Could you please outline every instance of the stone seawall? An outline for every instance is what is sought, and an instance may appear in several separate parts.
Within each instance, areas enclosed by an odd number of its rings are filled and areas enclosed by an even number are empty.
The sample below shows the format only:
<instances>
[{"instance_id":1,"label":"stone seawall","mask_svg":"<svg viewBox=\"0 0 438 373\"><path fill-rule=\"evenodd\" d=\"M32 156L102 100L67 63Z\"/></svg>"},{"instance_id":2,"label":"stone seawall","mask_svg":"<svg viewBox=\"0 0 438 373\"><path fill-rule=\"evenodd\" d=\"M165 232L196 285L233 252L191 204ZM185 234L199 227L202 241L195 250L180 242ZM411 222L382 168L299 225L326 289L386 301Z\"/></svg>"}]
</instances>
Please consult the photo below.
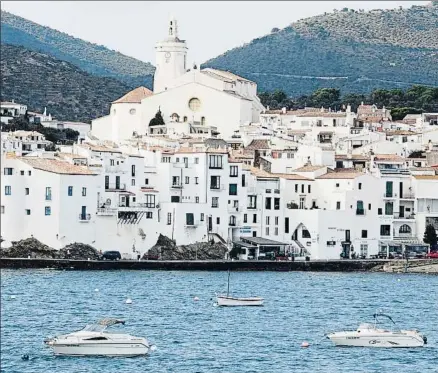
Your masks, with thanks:
<instances>
[{"instance_id":1,"label":"stone seawall","mask_svg":"<svg viewBox=\"0 0 438 373\"><path fill-rule=\"evenodd\" d=\"M220 260L198 261L160 261L156 260L144 261L125 260L115 261L78 260L58 259L38 259L16 258L0 258L0 268L18 269L29 268L39 269L46 268L65 270L192 270L215 271L225 271L229 269L235 271L309 271L332 272L366 272L377 266L384 266L388 261L384 260L336 260L324 261L315 260L306 262L302 261L232 261Z\"/></svg>"}]
</instances>

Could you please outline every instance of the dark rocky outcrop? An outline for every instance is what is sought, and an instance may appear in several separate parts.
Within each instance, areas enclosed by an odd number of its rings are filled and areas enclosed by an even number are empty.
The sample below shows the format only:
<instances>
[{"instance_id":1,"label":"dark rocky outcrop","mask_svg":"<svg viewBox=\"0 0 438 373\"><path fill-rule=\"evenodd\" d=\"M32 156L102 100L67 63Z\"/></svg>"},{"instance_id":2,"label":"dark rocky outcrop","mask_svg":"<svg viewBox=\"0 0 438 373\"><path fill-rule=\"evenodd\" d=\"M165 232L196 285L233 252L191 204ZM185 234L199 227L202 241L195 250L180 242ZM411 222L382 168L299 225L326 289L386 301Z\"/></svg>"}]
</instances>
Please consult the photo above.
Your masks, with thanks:
<instances>
[{"instance_id":1,"label":"dark rocky outcrop","mask_svg":"<svg viewBox=\"0 0 438 373\"><path fill-rule=\"evenodd\" d=\"M33 258L52 259L57 258L58 251L42 243L38 240L33 237L18 241L11 241L12 245L8 248L0 249L0 257L17 258Z\"/></svg>"},{"instance_id":2,"label":"dark rocky outcrop","mask_svg":"<svg viewBox=\"0 0 438 373\"><path fill-rule=\"evenodd\" d=\"M77 242L67 245L58 252L58 257L61 259L86 259L95 260L99 259L99 254L97 250L93 247L89 245L81 243L75 243Z\"/></svg>"},{"instance_id":3,"label":"dark rocky outcrop","mask_svg":"<svg viewBox=\"0 0 438 373\"><path fill-rule=\"evenodd\" d=\"M200 242L188 245L183 245L177 246L175 242L169 238L160 234L156 244L150 249L148 253L143 256L143 259L157 258L161 260L220 260L224 259L228 251L226 246L220 243L204 242Z\"/></svg>"}]
</instances>

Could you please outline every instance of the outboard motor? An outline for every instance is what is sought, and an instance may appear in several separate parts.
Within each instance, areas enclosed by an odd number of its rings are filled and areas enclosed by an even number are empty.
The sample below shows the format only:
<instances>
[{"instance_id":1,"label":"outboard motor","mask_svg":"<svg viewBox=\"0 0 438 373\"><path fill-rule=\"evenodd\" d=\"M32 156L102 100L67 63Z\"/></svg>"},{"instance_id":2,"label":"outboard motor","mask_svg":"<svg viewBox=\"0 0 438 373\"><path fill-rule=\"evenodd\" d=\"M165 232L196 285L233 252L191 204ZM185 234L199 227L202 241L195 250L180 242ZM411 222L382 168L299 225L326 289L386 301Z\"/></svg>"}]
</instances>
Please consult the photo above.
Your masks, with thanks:
<instances>
[{"instance_id":1,"label":"outboard motor","mask_svg":"<svg viewBox=\"0 0 438 373\"><path fill-rule=\"evenodd\" d=\"M427 344L427 337L426 336L422 336L424 343L425 344Z\"/></svg>"}]
</instances>

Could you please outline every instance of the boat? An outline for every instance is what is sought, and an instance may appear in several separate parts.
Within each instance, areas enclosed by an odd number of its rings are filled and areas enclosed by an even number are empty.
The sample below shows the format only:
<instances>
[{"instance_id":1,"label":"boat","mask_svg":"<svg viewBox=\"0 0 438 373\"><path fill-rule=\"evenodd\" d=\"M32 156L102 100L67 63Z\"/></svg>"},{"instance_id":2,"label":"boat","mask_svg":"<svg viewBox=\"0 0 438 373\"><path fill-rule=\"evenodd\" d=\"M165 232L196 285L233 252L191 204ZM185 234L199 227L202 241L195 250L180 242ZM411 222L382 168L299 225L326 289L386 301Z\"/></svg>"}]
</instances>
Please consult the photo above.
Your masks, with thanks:
<instances>
[{"instance_id":1,"label":"boat","mask_svg":"<svg viewBox=\"0 0 438 373\"><path fill-rule=\"evenodd\" d=\"M235 297L230 296L230 271L228 271L228 282L227 295L216 295L217 306L262 306L264 302L264 299L260 297L247 297L243 298Z\"/></svg>"},{"instance_id":2,"label":"boat","mask_svg":"<svg viewBox=\"0 0 438 373\"><path fill-rule=\"evenodd\" d=\"M91 324L80 330L72 333L51 338L44 340L45 344L52 348L55 355L78 356L125 356L123 357L145 355L149 352L150 346L148 342L145 338L135 337L127 334L115 333L109 333L105 331L108 327L119 324L125 325L125 321L112 318L105 318L95 324Z\"/></svg>"},{"instance_id":3,"label":"boat","mask_svg":"<svg viewBox=\"0 0 438 373\"><path fill-rule=\"evenodd\" d=\"M373 315L374 319L374 323L361 323L356 331L346 331L331 333L325 335L337 346L375 347L386 348L398 348L421 347L427 344L427 338L421 334L416 330L404 330L392 329L390 330L377 327L381 318L390 320L394 326L396 324L390 316L382 313L376 313Z\"/></svg>"}]
</instances>

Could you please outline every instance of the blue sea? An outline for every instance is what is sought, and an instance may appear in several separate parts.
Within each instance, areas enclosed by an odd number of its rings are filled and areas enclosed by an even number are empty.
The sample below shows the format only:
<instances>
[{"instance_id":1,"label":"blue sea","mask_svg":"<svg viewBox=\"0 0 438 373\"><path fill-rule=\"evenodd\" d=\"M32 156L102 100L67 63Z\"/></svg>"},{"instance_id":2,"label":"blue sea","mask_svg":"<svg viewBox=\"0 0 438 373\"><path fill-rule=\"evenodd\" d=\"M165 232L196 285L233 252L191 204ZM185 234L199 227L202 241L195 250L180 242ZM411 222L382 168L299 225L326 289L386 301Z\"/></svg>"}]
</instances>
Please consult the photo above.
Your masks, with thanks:
<instances>
[{"instance_id":1,"label":"blue sea","mask_svg":"<svg viewBox=\"0 0 438 373\"><path fill-rule=\"evenodd\" d=\"M236 295L265 297L265 307L222 308L213 306L215 292L226 291L227 272L143 271L103 271L1 270L1 370L5 373L21 373L54 372L65 373L100 372L110 373L165 372L272 372L304 372L308 373L365 372L393 373L438 372L438 276L405 274L351 273L259 272L232 272L231 277L231 292ZM132 358L76 357L55 357L43 341L46 337L78 330L90 322L96 321L105 317L123 318L127 325L110 328L146 338L157 347L149 356ZM360 321L372 321L372 315L377 309L390 313L401 328L417 328L428 337L428 347L409 349L375 349L334 347L328 339L320 340L326 332L357 328ZM310 343L309 349L299 347L304 340ZM30 355L28 361L21 360L24 354ZM128 297L132 299L132 304L124 303Z\"/></svg>"}]
</instances>

